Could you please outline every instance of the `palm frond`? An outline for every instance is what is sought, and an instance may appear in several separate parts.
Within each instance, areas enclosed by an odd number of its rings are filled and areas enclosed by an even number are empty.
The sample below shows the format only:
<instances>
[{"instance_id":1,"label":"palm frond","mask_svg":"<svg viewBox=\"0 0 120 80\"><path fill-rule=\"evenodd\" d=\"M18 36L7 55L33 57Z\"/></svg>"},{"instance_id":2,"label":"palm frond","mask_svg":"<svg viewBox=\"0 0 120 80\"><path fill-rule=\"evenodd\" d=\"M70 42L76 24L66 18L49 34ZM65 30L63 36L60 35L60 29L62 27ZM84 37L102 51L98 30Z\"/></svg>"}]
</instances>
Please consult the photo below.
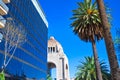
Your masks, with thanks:
<instances>
[{"instance_id":1,"label":"palm frond","mask_svg":"<svg viewBox=\"0 0 120 80\"><path fill-rule=\"evenodd\" d=\"M76 79L81 80L96 80L96 73L95 69L94 58L92 57L86 56L88 57L84 57L85 59L85 61L83 61L80 63L81 64L77 66L77 70L78 70L76 74ZM103 80L112 80L110 78L110 74L107 66L105 62L104 61L100 61L101 71L102 72Z\"/></svg>"},{"instance_id":2,"label":"palm frond","mask_svg":"<svg viewBox=\"0 0 120 80\"><path fill-rule=\"evenodd\" d=\"M98 10L97 11L97 6L95 1L92 5L92 0L84 0L84 2L79 2L77 3L79 7L75 10L73 10L73 17L69 19L73 19L74 20L72 24L70 25L73 26L73 32L78 35L81 40L88 42L88 41L93 42L91 41L99 40L103 38L102 25Z\"/></svg>"}]
</instances>

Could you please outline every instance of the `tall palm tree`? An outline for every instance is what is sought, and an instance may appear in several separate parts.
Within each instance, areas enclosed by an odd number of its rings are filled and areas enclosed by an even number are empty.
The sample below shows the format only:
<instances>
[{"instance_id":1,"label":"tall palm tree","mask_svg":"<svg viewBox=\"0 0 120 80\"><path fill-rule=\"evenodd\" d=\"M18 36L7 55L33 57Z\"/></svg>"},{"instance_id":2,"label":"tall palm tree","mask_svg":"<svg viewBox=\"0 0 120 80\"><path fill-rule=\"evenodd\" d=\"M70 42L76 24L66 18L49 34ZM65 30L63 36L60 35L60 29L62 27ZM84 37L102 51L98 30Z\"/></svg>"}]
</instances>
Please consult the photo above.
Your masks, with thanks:
<instances>
[{"instance_id":1,"label":"tall palm tree","mask_svg":"<svg viewBox=\"0 0 120 80\"><path fill-rule=\"evenodd\" d=\"M113 80L120 80L120 76L119 67L117 59L114 48L114 46L111 35L109 27L109 25L105 10L104 4L103 0L97 0L98 6L99 11L101 19L103 26L104 36L106 45L107 51L108 56L110 65L112 77Z\"/></svg>"},{"instance_id":2,"label":"tall palm tree","mask_svg":"<svg viewBox=\"0 0 120 80\"><path fill-rule=\"evenodd\" d=\"M102 80L102 77L99 63L98 58L96 47L96 40L99 40L103 38L103 33L102 24L99 16L99 12L98 12L96 3L95 1L92 5L92 0L84 0L84 2L81 2L77 4L79 5L78 9L74 10L73 9L73 13L74 13L72 18L70 19L74 19L73 23L71 25L73 28L73 32L78 35L80 39L87 42L91 42L92 44L95 64L97 79L98 80Z\"/></svg>"},{"instance_id":3,"label":"tall palm tree","mask_svg":"<svg viewBox=\"0 0 120 80\"><path fill-rule=\"evenodd\" d=\"M82 64L80 66L79 64L77 68L78 72L76 74L76 80L96 80L96 74L95 69L94 58L92 57L85 57L85 61L80 63ZM110 78L110 74L108 73L109 71L107 68L107 66L104 61L101 61L100 64L102 74L103 78L103 80L112 80Z\"/></svg>"}]
</instances>

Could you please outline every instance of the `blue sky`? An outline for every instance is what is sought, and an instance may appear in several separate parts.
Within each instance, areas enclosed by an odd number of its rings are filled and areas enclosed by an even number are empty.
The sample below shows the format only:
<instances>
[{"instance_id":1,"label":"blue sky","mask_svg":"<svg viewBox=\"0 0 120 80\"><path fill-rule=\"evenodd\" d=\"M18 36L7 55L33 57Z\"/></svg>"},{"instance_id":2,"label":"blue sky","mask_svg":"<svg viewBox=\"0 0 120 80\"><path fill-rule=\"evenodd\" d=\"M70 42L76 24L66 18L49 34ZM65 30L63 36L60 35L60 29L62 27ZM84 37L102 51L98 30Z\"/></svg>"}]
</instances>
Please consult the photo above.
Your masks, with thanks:
<instances>
[{"instance_id":1,"label":"blue sky","mask_svg":"<svg viewBox=\"0 0 120 80\"><path fill-rule=\"evenodd\" d=\"M73 77L74 77L76 71L76 67L79 63L79 61L84 61L84 57L87 56L93 56L92 47L91 43L87 43L80 40L77 35L74 34L70 25L72 21L72 20L69 19L72 17L72 10L76 9L78 7L76 3L76 2L80 2L84 0L39 0L45 14L48 21L49 26L48 27L48 39L50 36L54 36L56 40L58 40L61 44L64 50L64 52L67 56L69 60L70 72L70 76ZM120 27L120 20L119 22L120 17L120 13L119 9L120 7L117 5L120 5L120 1L114 0L105 0L105 1L111 10L112 18L113 16L112 26L111 30L113 38L114 39L116 34L115 33L115 29L116 27ZM108 60L106 50L106 48L103 40L97 42L97 49L100 61L101 60L105 60L105 61L108 65Z\"/></svg>"}]
</instances>

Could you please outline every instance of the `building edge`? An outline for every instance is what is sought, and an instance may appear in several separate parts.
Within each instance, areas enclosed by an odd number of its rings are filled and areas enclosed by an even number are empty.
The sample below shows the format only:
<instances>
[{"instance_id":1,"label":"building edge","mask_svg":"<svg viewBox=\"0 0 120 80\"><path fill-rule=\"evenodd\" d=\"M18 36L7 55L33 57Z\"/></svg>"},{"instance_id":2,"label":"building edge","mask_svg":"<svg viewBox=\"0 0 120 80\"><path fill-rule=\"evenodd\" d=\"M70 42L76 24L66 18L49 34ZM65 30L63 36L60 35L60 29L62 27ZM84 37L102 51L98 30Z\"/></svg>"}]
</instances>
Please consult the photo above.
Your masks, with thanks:
<instances>
[{"instance_id":1,"label":"building edge","mask_svg":"<svg viewBox=\"0 0 120 80\"><path fill-rule=\"evenodd\" d=\"M31 0L36 9L43 20L47 27L48 27L48 23L46 17L45 16L39 3L38 0Z\"/></svg>"}]
</instances>

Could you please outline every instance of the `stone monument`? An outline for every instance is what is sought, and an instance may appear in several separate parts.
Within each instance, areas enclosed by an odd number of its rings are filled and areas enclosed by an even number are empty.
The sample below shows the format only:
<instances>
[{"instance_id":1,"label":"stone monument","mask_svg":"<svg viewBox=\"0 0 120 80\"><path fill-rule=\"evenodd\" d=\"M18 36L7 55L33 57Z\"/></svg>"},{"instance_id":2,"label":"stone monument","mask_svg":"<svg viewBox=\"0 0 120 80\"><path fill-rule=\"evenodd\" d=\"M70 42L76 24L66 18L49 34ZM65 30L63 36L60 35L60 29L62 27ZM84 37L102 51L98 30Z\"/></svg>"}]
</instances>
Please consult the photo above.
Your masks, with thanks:
<instances>
[{"instance_id":1,"label":"stone monument","mask_svg":"<svg viewBox=\"0 0 120 80\"><path fill-rule=\"evenodd\" d=\"M50 39L48 41L48 57L47 55L48 59L47 57L48 61L47 59L48 63L48 74L51 75L51 70L52 68L56 68L56 80L70 80L69 71L68 59L66 55L64 53L63 49L61 45L58 41L53 38L55 37L50 37Z\"/></svg>"}]
</instances>

